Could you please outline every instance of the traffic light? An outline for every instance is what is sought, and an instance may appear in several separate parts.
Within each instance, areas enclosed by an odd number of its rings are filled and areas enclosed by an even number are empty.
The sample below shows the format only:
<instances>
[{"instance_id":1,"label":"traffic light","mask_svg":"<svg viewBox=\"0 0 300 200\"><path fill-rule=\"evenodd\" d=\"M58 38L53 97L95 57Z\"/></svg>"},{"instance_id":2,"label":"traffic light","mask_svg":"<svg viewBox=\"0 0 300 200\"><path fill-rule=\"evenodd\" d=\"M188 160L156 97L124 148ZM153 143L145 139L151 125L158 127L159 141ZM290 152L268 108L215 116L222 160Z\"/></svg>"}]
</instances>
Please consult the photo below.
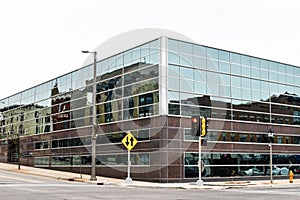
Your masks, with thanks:
<instances>
[{"instance_id":1,"label":"traffic light","mask_svg":"<svg viewBox=\"0 0 300 200\"><path fill-rule=\"evenodd\" d=\"M201 117L201 136L204 137L206 136L207 132L207 125L208 127L207 122L207 118L205 117Z\"/></svg>"},{"instance_id":2,"label":"traffic light","mask_svg":"<svg viewBox=\"0 0 300 200\"><path fill-rule=\"evenodd\" d=\"M200 116L192 116L191 121L191 131L192 135L196 136L200 136Z\"/></svg>"}]
</instances>

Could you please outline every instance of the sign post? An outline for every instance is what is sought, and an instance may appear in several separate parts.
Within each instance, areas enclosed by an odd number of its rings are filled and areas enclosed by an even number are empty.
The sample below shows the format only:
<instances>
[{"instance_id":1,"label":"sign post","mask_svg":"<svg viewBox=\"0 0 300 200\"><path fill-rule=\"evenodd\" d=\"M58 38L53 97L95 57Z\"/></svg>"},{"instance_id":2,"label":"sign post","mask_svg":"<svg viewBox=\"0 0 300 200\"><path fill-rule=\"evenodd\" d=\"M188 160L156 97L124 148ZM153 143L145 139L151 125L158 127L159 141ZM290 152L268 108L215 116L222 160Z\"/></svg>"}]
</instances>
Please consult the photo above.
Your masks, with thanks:
<instances>
[{"instance_id":1,"label":"sign post","mask_svg":"<svg viewBox=\"0 0 300 200\"><path fill-rule=\"evenodd\" d=\"M128 132L126 136L122 139L122 144L127 148L128 152L128 164L127 169L128 171L127 175L128 173L126 180L125 178L125 183L128 184L132 184L132 180L130 176L130 169L131 165L130 152L135 146L138 142L136 138L129 132Z\"/></svg>"}]
</instances>

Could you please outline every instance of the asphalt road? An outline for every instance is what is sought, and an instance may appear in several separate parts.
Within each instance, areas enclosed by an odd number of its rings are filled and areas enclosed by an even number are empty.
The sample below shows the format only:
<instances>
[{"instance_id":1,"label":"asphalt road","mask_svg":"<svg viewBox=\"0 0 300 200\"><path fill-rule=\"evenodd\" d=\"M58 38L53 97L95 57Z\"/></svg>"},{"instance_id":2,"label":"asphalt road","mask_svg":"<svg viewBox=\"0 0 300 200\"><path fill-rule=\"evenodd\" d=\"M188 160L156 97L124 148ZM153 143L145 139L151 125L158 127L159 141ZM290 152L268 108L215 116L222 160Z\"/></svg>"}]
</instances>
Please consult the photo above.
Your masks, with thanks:
<instances>
[{"instance_id":1,"label":"asphalt road","mask_svg":"<svg viewBox=\"0 0 300 200\"><path fill-rule=\"evenodd\" d=\"M230 200L234 199L245 200L253 199L258 200L262 199L271 200L278 200L287 199L291 200L296 199L300 199L300 190L299 185L264 187L220 189L195 189L191 190L166 188L143 188L122 186L98 185L76 182L72 182L37 176L30 175L16 172L6 171L0 170L0 200L46 200L50 199L61 200L91 200L100 199L107 200L120 199L124 200L149 199L159 199L166 200L170 199L178 200L203 199L208 200L212 199L225 200Z\"/></svg>"}]
</instances>

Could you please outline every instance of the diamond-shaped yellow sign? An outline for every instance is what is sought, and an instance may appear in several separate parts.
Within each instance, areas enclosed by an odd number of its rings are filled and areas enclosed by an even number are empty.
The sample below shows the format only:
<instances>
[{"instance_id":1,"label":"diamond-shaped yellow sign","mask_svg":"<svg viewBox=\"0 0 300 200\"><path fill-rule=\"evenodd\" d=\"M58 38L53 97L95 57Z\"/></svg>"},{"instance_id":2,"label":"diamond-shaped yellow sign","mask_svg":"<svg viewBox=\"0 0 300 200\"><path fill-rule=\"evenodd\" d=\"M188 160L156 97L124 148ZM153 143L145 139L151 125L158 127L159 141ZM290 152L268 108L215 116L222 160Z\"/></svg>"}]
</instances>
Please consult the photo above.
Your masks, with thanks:
<instances>
[{"instance_id":1,"label":"diamond-shaped yellow sign","mask_svg":"<svg viewBox=\"0 0 300 200\"><path fill-rule=\"evenodd\" d=\"M130 151L133 149L138 142L136 138L129 132L127 134L122 140L123 145Z\"/></svg>"}]
</instances>

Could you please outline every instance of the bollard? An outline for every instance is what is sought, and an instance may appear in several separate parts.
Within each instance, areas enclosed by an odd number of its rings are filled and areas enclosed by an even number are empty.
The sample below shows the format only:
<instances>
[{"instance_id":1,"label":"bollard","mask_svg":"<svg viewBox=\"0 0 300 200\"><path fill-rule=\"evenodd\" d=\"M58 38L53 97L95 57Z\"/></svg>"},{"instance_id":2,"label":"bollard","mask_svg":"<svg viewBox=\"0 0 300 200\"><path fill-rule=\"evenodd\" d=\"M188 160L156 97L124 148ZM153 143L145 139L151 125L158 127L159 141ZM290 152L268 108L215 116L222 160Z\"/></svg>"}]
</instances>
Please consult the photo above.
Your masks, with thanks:
<instances>
[{"instance_id":1,"label":"bollard","mask_svg":"<svg viewBox=\"0 0 300 200\"><path fill-rule=\"evenodd\" d=\"M289 182L292 183L293 183L293 179L294 173L293 174L292 170L290 170L289 177Z\"/></svg>"}]
</instances>

